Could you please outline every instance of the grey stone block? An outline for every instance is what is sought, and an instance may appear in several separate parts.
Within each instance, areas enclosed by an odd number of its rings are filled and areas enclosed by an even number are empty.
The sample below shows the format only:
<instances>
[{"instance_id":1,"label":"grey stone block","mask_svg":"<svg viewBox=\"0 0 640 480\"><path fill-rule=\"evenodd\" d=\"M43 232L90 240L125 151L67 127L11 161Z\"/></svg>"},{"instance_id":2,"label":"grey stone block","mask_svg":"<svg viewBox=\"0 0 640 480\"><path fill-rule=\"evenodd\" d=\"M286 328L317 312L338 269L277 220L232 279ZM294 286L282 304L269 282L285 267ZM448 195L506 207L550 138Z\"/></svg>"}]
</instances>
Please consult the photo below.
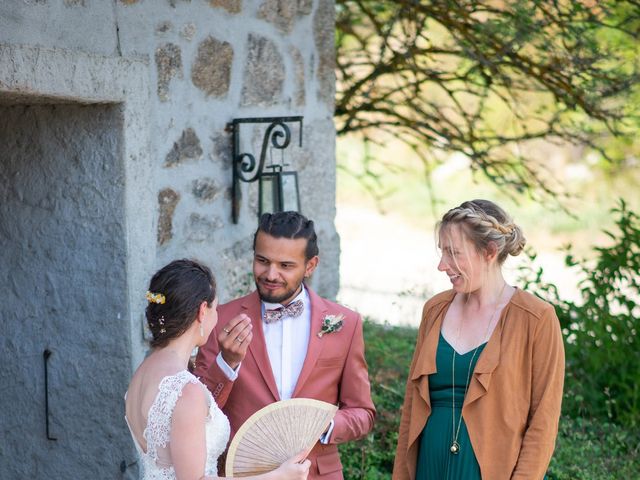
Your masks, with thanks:
<instances>
[{"instance_id":1,"label":"grey stone block","mask_svg":"<svg viewBox=\"0 0 640 480\"><path fill-rule=\"evenodd\" d=\"M234 54L232 46L227 42L220 41L210 36L198 45L198 52L192 68L192 72L191 76L193 84L201 90L208 96L220 97L225 95L229 89L231 74L231 70Z\"/></svg>"},{"instance_id":2,"label":"grey stone block","mask_svg":"<svg viewBox=\"0 0 640 480\"><path fill-rule=\"evenodd\" d=\"M265 106L274 105L282 100L283 85L285 77L285 69L282 57L274 42L265 37L250 34L248 38L248 53L245 65L241 104L245 105Z\"/></svg>"}]
</instances>

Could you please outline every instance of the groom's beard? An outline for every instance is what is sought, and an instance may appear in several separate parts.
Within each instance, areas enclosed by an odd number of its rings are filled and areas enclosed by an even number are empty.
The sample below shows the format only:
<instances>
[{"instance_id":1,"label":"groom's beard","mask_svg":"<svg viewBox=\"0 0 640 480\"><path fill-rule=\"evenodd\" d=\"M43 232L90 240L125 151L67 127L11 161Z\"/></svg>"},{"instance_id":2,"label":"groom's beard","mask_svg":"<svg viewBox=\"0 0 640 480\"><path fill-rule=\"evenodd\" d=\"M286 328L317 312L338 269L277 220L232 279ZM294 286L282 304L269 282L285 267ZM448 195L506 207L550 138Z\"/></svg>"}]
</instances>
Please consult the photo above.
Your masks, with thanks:
<instances>
[{"instance_id":1,"label":"groom's beard","mask_svg":"<svg viewBox=\"0 0 640 480\"><path fill-rule=\"evenodd\" d=\"M293 300L298 293L300 292L301 288L301 283L294 287L289 287L286 283L283 287L285 290L277 293L273 292L261 285L261 280L257 279L255 282L258 293L261 300L268 303L276 303L283 304L289 300Z\"/></svg>"}]
</instances>

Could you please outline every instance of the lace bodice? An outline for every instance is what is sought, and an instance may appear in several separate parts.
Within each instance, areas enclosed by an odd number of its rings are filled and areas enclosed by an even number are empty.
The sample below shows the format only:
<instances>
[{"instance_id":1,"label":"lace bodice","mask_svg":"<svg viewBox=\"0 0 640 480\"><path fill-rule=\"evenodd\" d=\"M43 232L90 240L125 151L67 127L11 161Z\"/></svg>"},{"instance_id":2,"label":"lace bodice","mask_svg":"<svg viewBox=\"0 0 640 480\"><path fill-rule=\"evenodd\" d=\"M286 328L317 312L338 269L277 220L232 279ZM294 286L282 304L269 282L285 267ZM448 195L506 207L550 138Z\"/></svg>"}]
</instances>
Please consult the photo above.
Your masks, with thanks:
<instances>
[{"instance_id":1,"label":"lace bodice","mask_svg":"<svg viewBox=\"0 0 640 480\"><path fill-rule=\"evenodd\" d=\"M206 441L207 457L205 475L217 476L217 459L225 449L230 433L229 421L218 407L209 391L195 376L186 370L163 378L159 385L157 395L149 410L147 424L143 434L148 450L144 452L134 437L134 441L141 460L141 480L175 480L176 476L172 463L169 447L171 422L173 411L185 385L189 383L196 383L201 385L207 397L209 406L209 414L206 420Z\"/></svg>"}]
</instances>

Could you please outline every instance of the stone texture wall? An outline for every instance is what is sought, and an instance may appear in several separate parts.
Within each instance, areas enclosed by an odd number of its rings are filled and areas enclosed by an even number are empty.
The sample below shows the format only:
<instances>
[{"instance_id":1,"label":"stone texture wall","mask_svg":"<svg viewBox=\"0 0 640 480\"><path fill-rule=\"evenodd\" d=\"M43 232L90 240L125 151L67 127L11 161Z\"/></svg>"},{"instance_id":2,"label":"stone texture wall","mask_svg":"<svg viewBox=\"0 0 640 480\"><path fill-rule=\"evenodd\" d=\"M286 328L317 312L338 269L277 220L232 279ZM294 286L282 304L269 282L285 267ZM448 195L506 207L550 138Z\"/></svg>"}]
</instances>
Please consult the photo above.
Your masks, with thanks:
<instances>
[{"instance_id":1,"label":"stone texture wall","mask_svg":"<svg viewBox=\"0 0 640 480\"><path fill-rule=\"evenodd\" d=\"M243 200L239 225L231 225L230 218L231 138L224 127L232 118L254 116L303 115L305 120L303 148L285 154L288 162L299 172L303 212L317 222L321 247L321 266L311 284L323 294L332 297L337 293L338 239L334 228L335 182L334 131L332 120L334 87L333 58L333 1L290 0L228 1L220 0L205 2L174 1L155 2L152 12L145 1L120 3L114 15L119 27L118 46L123 55L147 55L153 59L151 75L156 87L152 101L155 115L153 129L158 135L152 138L156 167L154 174L158 192L158 265L180 256L193 256L209 263L219 277L223 302L250 289L251 237L256 225L257 207L257 184L242 185ZM322 178L324 183L318 186L317 178Z\"/></svg>"},{"instance_id":2,"label":"stone texture wall","mask_svg":"<svg viewBox=\"0 0 640 480\"><path fill-rule=\"evenodd\" d=\"M117 108L106 106L0 106L0 150L3 154L0 181L0 289L3 293L0 305L1 420L0 449L0 479L40 478L85 478L84 473L101 472L98 478L116 478L122 458L131 458L126 430L122 425L122 396L131 369L128 343L122 333L128 331L127 286L124 209L124 163L121 157L121 115ZM52 352L48 362L48 377L50 434L58 441L46 440L44 357L45 348Z\"/></svg>"},{"instance_id":3,"label":"stone texture wall","mask_svg":"<svg viewBox=\"0 0 640 480\"><path fill-rule=\"evenodd\" d=\"M148 59L151 93L149 125L151 132L152 179L157 193L157 267L177 257L192 256L207 262L218 274L223 301L246 290L251 254L249 239L255 227L257 212L257 184L245 185L240 225L230 224L230 134L225 132L225 125L233 118L253 116L304 115L304 149L288 160L299 173L303 212L316 221L320 236L321 264L311 285L324 295L334 298L338 289L338 269L339 243L333 222L335 214L335 172L333 112L334 79L333 58L334 4L332 0L120 0L107 3L83 0L32 0L0 3L0 44L34 45L107 56Z\"/></svg>"},{"instance_id":4,"label":"stone texture wall","mask_svg":"<svg viewBox=\"0 0 640 480\"><path fill-rule=\"evenodd\" d=\"M25 153L32 161L0 157L1 236L13 242L0 262L0 272L27 269L34 262L41 263L18 281L3 273L0 284L25 293L29 288L48 300L36 304L28 319L45 338L53 329L78 346L72 353L87 357L68 367L69 378L55 378L72 389L81 389L80 379L108 369L106 383L96 383L80 401L106 410L98 420L108 424L108 445L102 444L102 456L96 451L63 453L51 443L42 444L41 373L33 373L33 384L14 387L33 395L32 410L39 412L31 433L40 456L34 456L35 478L45 473L40 466L61 455L77 456L76 471L58 475L54 461L52 478L83 478L88 473L99 478L133 478L135 467L119 473L120 461L130 464L135 457L120 415L120 399L131 372L143 357L146 348L142 340L144 293L151 271L177 257L198 257L217 273L222 302L251 289L252 238L257 219L257 184L242 184L242 201L239 224L231 223L231 136L224 128L233 118L304 115L303 147L285 152L286 162L299 172L302 212L316 221L322 260L311 284L320 294L333 298L338 290L339 241L335 228L335 132L332 120L334 87L333 43L334 3L330 0L25 0L0 3L0 114L12 121L4 124L1 141L28 143L28 132L38 132L43 120L60 124L50 130L49 140L60 147L59 172L50 176L28 175L24 185L8 173L6 162L44 173L37 142ZM38 241L38 254L34 258L15 229L26 215L47 215L34 199L39 191L43 198L58 198L49 214L63 207L74 226L66 239L61 230L26 222L38 235L55 234L50 245ZM0 346L18 357L10 366L40 369L43 353L21 337L20 297L2 315ZM72 306L59 300L64 289L92 290L69 298L75 309L69 318L58 312L52 327L40 326L50 301L66 312ZM18 425L3 415L0 445L0 465L12 465L25 455L10 449L7 433ZM65 279L64 269L77 268L77 262L65 265L63 252L75 251L89 265L96 254L98 262ZM53 425L59 436L69 435L65 428L87 428L82 419L63 429L68 413L63 407ZM107 141L113 163L91 154L91 146L100 147ZM10 125L28 118L32 124L18 136ZM93 302L107 284L109 297L93 310ZM8 372L1 377L3 390L12 377ZM91 463L103 457L104 467ZM112 136L103 137L107 123ZM256 146L262 139L250 139Z\"/></svg>"}]
</instances>

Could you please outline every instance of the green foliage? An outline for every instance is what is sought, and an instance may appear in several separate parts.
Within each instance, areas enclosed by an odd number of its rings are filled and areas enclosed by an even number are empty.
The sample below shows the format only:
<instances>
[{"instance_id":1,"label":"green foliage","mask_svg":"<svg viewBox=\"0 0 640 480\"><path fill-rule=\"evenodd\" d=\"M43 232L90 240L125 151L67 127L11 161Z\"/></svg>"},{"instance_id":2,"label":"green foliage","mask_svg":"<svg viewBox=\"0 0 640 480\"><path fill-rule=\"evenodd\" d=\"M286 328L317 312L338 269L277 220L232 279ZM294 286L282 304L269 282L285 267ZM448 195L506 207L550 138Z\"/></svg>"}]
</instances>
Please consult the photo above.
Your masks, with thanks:
<instances>
[{"instance_id":1,"label":"green foliage","mask_svg":"<svg viewBox=\"0 0 640 480\"><path fill-rule=\"evenodd\" d=\"M525 287L555 305L562 326L565 339L567 366L564 406L565 412L574 417L585 416L608 420L635 427L640 425L640 319L640 225L640 218L621 201L619 206L611 211L616 218L617 233L605 232L613 242L610 246L593 248L597 258L593 261L575 259L567 246L566 265L580 270L582 278L579 284L581 299L577 302L561 299L556 286L543 280L544 268L533 269L529 267L522 270Z\"/></svg>"},{"instance_id":2,"label":"green foliage","mask_svg":"<svg viewBox=\"0 0 640 480\"><path fill-rule=\"evenodd\" d=\"M543 281L543 268L523 267L521 279L524 287L554 304L563 328L567 358L567 371L563 412L555 452L548 471L549 480L640 478L640 366L640 338L637 331L640 324L640 218L622 202L612 211L618 231L608 233L612 245L593 248L597 257L594 261L578 260L568 252L566 258L567 266L579 269L583 278L580 282L581 300L577 302L562 299L554 285ZM362 440L341 445L340 450L346 478L350 480L366 480L389 479L392 471L406 380L414 348L417 331L413 328L388 326L366 321L364 329L367 358L374 402L378 412L373 432Z\"/></svg>"},{"instance_id":3,"label":"green foliage","mask_svg":"<svg viewBox=\"0 0 640 480\"><path fill-rule=\"evenodd\" d=\"M471 167L499 186L509 186L509 190L537 194L563 191L563 186L539 164L539 140L590 146L612 165L623 166L627 156L633 156L638 121L640 8L635 0L568 1L516 0L505 2L480 2L472 0L336 0L336 37L337 83L335 116L338 136L353 135L380 144L403 141L422 162L427 176L450 155L467 157ZM378 172L375 164L388 164L387 159L363 162L370 182ZM623 139L612 148L606 148L612 137ZM390 162L396 166L404 164L404 156Z\"/></svg>"},{"instance_id":4,"label":"green foliage","mask_svg":"<svg viewBox=\"0 0 640 480\"><path fill-rule=\"evenodd\" d=\"M369 480L390 479L395 452L405 385L417 333L414 328L384 326L366 320L364 328L367 358L372 388L372 396L377 409L377 417L373 432L364 439L339 446L346 480ZM556 448L548 473L548 480L602 480L614 478L640 478L640 433L634 429L613 424L605 421L580 418L574 419L566 416L561 419Z\"/></svg>"},{"instance_id":5,"label":"green foliage","mask_svg":"<svg viewBox=\"0 0 640 480\"><path fill-rule=\"evenodd\" d=\"M367 358L372 389L372 398L377 410L377 416L373 432L360 441L346 443L339 447L344 468L345 478L350 480L363 479L370 480L390 478L395 454L400 417L400 411L404 396L405 384L416 341L416 330L412 328L384 326L365 320L364 332Z\"/></svg>"},{"instance_id":6,"label":"green foliage","mask_svg":"<svg viewBox=\"0 0 640 480\"><path fill-rule=\"evenodd\" d=\"M593 480L627 479L640 478L640 435L637 431L610 423L581 418L573 419L569 417L562 417L560 424L559 435L556 444L556 449L549 468L547 476L548 480L574 480L578 479Z\"/></svg>"}]
</instances>

